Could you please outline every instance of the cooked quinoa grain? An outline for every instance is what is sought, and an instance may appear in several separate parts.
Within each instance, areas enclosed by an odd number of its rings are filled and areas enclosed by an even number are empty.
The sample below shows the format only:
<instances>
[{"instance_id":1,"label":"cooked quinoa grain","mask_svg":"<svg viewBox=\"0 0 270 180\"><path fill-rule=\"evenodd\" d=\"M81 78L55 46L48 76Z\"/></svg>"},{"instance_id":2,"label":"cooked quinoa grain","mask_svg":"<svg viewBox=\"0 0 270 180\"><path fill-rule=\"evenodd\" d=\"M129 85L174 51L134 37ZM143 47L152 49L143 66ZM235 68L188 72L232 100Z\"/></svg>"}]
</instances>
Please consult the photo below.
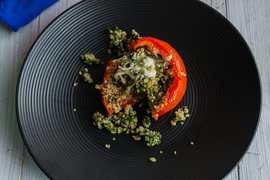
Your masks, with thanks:
<instances>
[{"instance_id":1,"label":"cooked quinoa grain","mask_svg":"<svg viewBox=\"0 0 270 180\"><path fill-rule=\"evenodd\" d=\"M105 148L110 149L111 147L111 145L109 144L105 144Z\"/></svg>"},{"instance_id":2,"label":"cooked quinoa grain","mask_svg":"<svg viewBox=\"0 0 270 180\"><path fill-rule=\"evenodd\" d=\"M140 38L140 34L133 29L131 32L127 32L123 30L118 27L116 27L112 29L109 29L109 39L108 48L108 52L112 57L117 58L122 56L128 52L128 45L138 38Z\"/></svg>"},{"instance_id":3,"label":"cooked quinoa grain","mask_svg":"<svg viewBox=\"0 0 270 180\"><path fill-rule=\"evenodd\" d=\"M150 129L143 126L136 126L138 125L138 121L136 113L131 106L127 106L124 110L119 112L119 113L106 117L100 113L98 112L94 113L93 117L94 121L93 123L98 129L102 129L104 128L110 132L112 134L121 134L123 133L128 134L132 134L132 138L136 141L140 141L143 138L146 143L147 147L153 147L160 144L161 142L161 136L160 132L151 130Z\"/></svg>"},{"instance_id":4,"label":"cooked quinoa grain","mask_svg":"<svg viewBox=\"0 0 270 180\"><path fill-rule=\"evenodd\" d=\"M98 64L100 64L100 59L96 58L96 56L92 53L85 53L87 54L81 55L81 60L85 63L89 65Z\"/></svg>"},{"instance_id":5,"label":"cooked quinoa grain","mask_svg":"<svg viewBox=\"0 0 270 180\"><path fill-rule=\"evenodd\" d=\"M79 70L79 74L83 79L84 81L90 84L92 84L94 82L88 68L81 68L80 72Z\"/></svg>"},{"instance_id":6,"label":"cooked quinoa grain","mask_svg":"<svg viewBox=\"0 0 270 180\"><path fill-rule=\"evenodd\" d=\"M185 106L180 108L175 112L175 118L172 120L170 122L172 126L176 126L179 123L183 125L188 117L190 116L189 113L189 109Z\"/></svg>"},{"instance_id":7,"label":"cooked quinoa grain","mask_svg":"<svg viewBox=\"0 0 270 180\"><path fill-rule=\"evenodd\" d=\"M137 135L133 135L132 138L136 141L140 141L141 140L141 136Z\"/></svg>"},{"instance_id":8,"label":"cooked quinoa grain","mask_svg":"<svg viewBox=\"0 0 270 180\"><path fill-rule=\"evenodd\" d=\"M155 157L149 157L149 161L154 163L157 162L157 158Z\"/></svg>"},{"instance_id":9,"label":"cooked quinoa grain","mask_svg":"<svg viewBox=\"0 0 270 180\"><path fill-rule=\"evenodd\" d=\"M147 117L144 117L143 122L143 126L146 128L150 128L152 120L151 119L149 116L145 116Z\"/></svg>"}]
</instances>

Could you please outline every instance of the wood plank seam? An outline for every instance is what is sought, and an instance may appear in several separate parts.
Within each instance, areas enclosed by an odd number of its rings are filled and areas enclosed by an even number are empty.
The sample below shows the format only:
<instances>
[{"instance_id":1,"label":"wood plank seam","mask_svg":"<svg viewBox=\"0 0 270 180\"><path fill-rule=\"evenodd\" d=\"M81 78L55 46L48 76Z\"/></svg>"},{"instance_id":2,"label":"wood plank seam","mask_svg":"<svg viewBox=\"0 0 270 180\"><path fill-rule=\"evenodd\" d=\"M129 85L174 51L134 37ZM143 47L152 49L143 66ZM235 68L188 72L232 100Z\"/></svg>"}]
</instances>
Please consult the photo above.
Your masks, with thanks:
<instances>
[{"instance_id":1,"label":"wood plank seam","mask_svg":"<svg viewBox=\"0 0 270 180\"><path fill-rule=\"evenodd\" d=\"M228 19L229 18L228 15L228 0L225 0L225 8L226 18Z\"/></svg>"},{"instance_id":2,"label":"wood plank seam","mask_svg":"<svg viewBox=\"0 0 270 180\"><path fill-rule=\"evenodd\" d=\"M237 176L238 180L242 180L240 178L240 167L241 166L237 165Z\"/></svg>"},{"instance_id":3,"label":"wood plank seam","mask_svg":"<svg viewBox=\"0 0 270 180\"><path fill-rule=\"evenodd\" d=\"M22 158L21 163L21 167L19 179L20 180L24 179L23 178L23 170L25 158L25 156L26 152L25 154L26 149L24 148L23 147Z\"/></svg>"}]
</instances>

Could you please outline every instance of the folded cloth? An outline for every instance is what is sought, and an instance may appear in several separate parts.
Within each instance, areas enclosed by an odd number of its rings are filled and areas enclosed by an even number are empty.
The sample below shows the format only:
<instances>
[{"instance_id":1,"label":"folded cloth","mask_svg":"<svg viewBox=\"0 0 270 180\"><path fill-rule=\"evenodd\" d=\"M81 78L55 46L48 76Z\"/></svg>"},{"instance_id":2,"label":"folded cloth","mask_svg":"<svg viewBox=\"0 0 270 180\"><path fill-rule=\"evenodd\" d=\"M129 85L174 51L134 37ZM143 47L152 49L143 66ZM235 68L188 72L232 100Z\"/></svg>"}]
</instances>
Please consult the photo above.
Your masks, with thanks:
<instances>
[{"instance_id":1,"label":"folded cloth","mask_svg":"<svg viewBox=\"0 0 270 180\"><path fill-rule=\"evenodd\" d=\"M0 21L1 21L8 25L12 30L16 31L21 27L27 24L33 20L36 17L44 10L50 6L58 0L0 0Z\"/></svg>"}]
</instances>

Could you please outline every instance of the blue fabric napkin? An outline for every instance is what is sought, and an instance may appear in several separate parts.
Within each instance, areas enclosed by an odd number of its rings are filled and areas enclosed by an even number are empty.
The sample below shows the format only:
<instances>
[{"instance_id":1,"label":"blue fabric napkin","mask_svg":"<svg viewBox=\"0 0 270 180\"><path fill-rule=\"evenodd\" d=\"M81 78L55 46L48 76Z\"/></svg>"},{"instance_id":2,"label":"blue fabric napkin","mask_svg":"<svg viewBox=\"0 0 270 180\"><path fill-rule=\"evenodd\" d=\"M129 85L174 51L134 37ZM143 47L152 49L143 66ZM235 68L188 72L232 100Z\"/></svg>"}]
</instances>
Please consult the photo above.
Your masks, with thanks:
<instances>
[{"instance_id":1,"label":"blue fabric napkin","mask_svg":"<svg viewBox=\"0 0 270 180\"><path fill-rule=\"evenodd\" d=\"M12 30L16 31L21 27L27 24L33 20L36 17L44 10L50 6L58 0L0 0L0 21L1 21L8 25Z\"/></svg>"}]
</instances>

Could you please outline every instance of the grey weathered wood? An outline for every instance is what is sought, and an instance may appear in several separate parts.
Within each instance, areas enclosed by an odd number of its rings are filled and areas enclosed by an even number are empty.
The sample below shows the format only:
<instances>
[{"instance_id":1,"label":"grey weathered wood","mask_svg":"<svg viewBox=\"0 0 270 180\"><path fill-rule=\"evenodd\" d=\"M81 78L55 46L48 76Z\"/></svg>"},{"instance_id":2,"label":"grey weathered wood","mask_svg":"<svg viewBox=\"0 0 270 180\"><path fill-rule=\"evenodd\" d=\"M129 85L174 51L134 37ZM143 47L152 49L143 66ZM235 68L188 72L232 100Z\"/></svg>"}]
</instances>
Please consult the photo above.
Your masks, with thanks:
<instances>
[{"instance_id":1,"label":"grey weathered wood","mask_svg":"<svg viewBox=\"0 0 270 180\"><path fill-rule=\"evenodd\" d=\"M47 10L37 19L16 33L9 32L5 27L0 25L0 179L21 180L43 180L47 179L43 172L37 167L27 152L23 147L16 123L14 104L14 98L17 76L25 55L34 40L44 27L63 11L80 0L62 0L55 5ZM261 116L261 122L254 140L247 153L237 167L224 179L227 180L270 180L270 122L270 66L270 40L269 36L270 28L270 0L200 0L216 9L230 20L238 28L245 38L253 51L256 59L261 76L263 93L263 108Z\"/></svg>"},{"instance_id":2,"label":"grey weathered wood","mask_svg":"<svg viewBox=\"0 0 270 180\"><path fill-rule=\"evenodd\" d=\"M226 17L227 15L227 13L226 0L212 0L212 7L216 9L218 11L223 15Z\"/></svg>"},{"instance_id":3,"label":"grey weathered wood","mask_svg":"<svg viewBox=\"0 0 270 180\"><path fill-rule=\"evenodd\" d=\"M20 180L48 180L47 176L43 173L33 161L29 154L27 153L25 153L22 169L22 173L21 178Z\"/></svg>"}]
</instances>

